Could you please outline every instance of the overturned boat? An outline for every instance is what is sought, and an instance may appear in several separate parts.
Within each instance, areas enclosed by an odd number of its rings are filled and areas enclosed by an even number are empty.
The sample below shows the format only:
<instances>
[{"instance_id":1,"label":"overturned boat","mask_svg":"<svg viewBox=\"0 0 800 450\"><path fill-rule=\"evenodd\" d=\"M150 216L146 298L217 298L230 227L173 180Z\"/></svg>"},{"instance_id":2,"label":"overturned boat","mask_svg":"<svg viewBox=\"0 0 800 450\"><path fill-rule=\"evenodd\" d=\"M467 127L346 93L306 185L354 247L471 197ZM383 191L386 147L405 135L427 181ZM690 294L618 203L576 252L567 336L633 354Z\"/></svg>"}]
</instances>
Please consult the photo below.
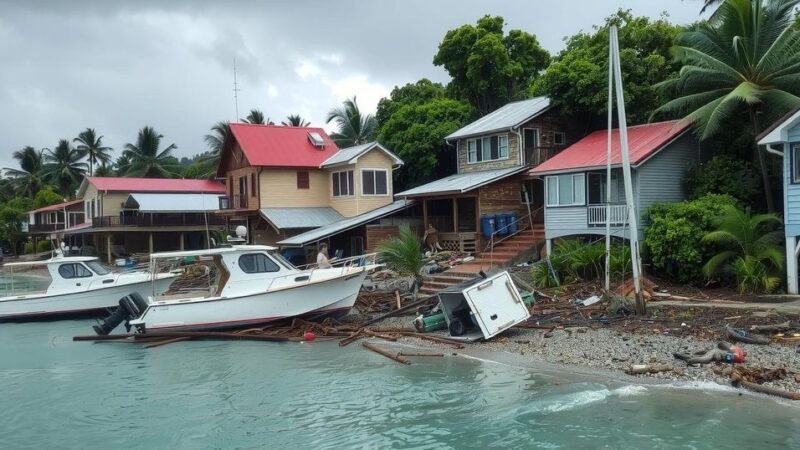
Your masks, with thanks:
<instances>
[{"instance_id":1,"label":"overturned boat","mask_svg":"<svg viewBox=\"0 0 800 450\"><path fill-rule=\"evenodd\" d=\"M124 320L128 328L134 328L139 332L156 331L180 331L226 329L264 324L276 320L300 316L309 317L338 316L346 314L353 306L364 279L368 272L377 267L374 254L355 257L338 261L335 267L323 269L315 268L300 270L280 255L274 247L255 245L236 245L205 250L158 253L151 255L151 270L155 272L171 261L180 265L183 272L165 293L147 298L131 294L120 301L120 310L94 329L99 334L107 334Z\"/></svg>"},{"instance_id":2,"label":"overturned boat","mask_svg":"<svg viewBox=\"0 0 800 450\"><path fill-rule=\"evenodd\" d=\"M114 272L95 257L77 256L72 257L56 256L48 260L10 263L3 265L3 274L0 285L0 321L19 321L61 316L95 315L117 305L120 297L133 293L142 296L150 296L164 291L170 284L175 275L168 273L154 273L146 271Z\"/></svg>"}]
</instances>

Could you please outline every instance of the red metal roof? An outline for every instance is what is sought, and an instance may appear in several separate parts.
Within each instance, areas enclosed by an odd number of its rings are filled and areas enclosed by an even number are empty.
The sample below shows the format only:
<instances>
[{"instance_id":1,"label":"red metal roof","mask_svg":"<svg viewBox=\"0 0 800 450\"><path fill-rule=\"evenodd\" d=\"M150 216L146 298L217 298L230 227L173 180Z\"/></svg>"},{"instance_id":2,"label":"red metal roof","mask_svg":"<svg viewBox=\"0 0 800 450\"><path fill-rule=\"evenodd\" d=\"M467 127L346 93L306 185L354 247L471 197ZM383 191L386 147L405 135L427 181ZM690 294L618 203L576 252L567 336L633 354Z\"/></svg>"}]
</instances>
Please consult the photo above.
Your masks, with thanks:
<instances>
[{"instance_id":1,"label":"red metal roof","mask_svg":"<svg viewBox=\"0 0 800 450\"><path fill-rule=\"evenodd\" d=\"M87 177L88 182L94 185L98 190L103 191L144 192L181 192L204 193L223 193L227 190L224 185L218 182L209 180L183 179L143 178L119 177Z\"/></svg>"},{"instance_id":2,"label":"red metal roof","mask_svg":"<svg viewBox=\"0 0 800 450\"><path fill-rule=\"evenodd\" d=\"M83 202L83 199L77 199L52 205L46 206L30 211L28 213L37 213L61 210L70 206Z\"/></svg>"},{"instance_id":3,"label":"red metal roof","mask_svg":"<svg viewBox=\"0 0 800 450\"><path fill-rule=\"evenodd\" d=\"M321 163L338 151L338 147L322 128L246 124L240 123L229 123L232 134L242 149L250 164L254 166L319 168ZM308 132L316 132L321 136L324 142L324 148L315 147L309 140Z\"/></svg>"},{"instance_id":4,"label":"red metal roof","mask_svg":"<svg viewBox=\"0 0 800 450\"><path fill-rule=\"evenodd\" d=\"M543 163L527 172L531 175L537 175L542 173L594 167L604 167L607 162L607 130L600 130L592 133ZM687 130L690 125L689 121L675 120L628 127L629 156L631 165L636 166ZM614 128L612 135L611 165L621 165L619 130Z\"/></svg>"}]
</instances>

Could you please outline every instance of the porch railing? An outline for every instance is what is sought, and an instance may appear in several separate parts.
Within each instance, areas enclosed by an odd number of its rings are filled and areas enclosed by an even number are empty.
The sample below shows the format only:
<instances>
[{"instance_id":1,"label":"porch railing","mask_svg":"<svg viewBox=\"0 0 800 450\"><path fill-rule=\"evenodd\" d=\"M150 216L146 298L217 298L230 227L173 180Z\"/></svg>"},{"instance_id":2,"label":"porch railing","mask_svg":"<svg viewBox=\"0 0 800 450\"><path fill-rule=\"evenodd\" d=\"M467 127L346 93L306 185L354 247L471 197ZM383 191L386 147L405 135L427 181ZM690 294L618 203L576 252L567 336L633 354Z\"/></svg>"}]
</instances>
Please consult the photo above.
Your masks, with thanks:
<instances>
[{"instance_id":1,"label":"porch railing","mask_svg":"<svg viewBox=\"0 0 800 450\"><path fill-rule=\"evenodd\" d=\"M146 214L144 215L120 216L103 216L92 218L92 227L97 228L139 226L203 226L207 224L210 226L217 226L226 224L224 218L210 213L203 217L203 214L192 213L194 214L166 215L162 216Z\"/></svg>"},{"instance_id":2,"label":"porch railing","mask_svg":"<svg viewBox=\"0 0 800 450\"><path fill-rule=\"evenodd\" d=\"M606 222L606 213L607 205L589 205L587 208L587 221L589 226L605 226ZM610 207L610 224L614 226L621 226L627 222L627 206L624 204L612 204Z\"/></svg>"}]
</instances>

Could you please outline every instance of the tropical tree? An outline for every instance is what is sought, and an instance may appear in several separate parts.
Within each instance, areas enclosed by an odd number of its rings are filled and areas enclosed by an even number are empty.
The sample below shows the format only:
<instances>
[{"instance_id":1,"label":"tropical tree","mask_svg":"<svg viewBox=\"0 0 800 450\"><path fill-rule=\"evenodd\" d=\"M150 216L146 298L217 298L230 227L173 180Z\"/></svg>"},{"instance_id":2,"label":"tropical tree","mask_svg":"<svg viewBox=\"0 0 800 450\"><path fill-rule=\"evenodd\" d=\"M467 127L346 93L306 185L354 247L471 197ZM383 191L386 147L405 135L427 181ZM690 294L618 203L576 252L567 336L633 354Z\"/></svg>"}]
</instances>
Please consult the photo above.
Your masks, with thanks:
<instances>
[{"instance_id":1,"label":"tropical tree","mask_svg":"<svg viewBox=\"0 0 800 450\"><path fill-rule=\"evenodd\" d=\"M125 176L130 168L131 162L130 158L127 154L123 153L115 160L113 166L114 172L114 176Z\"/></svg>"},{"instance_id":2,"label":"tropical tree","mask_svg":"<svg viewBox=\"0 0 800 450\"><path fill-rule=\"evenodd\" d=\"M311 123L307 121L298 114L291 114L287 116L287 120L280 123L284 126L301 127L308 127Z\"/></svg>"},{"instance_id":3,"label":"tropical tree","mask_svg":"<svg viewBox=\"0 0 800 450\"><path fill-rule=\"evenodd\" d=\"M11 178L12 185L17 194L30 198L42 187L44 176L44 150L37 150L30 146L27 146L22 149L13 153L13 157L19 164L20 169L5 168L5 175Z\"/></svg>"},{"instance_id":4,"label":"tropical tree","mask_svg":"<svg viewBox=\"0 0 800 450\"><path fill-rule=\"evenodd\" d=\"M388 97L385 97L379 100L375 117L378 122L378 132L394 113L403 106L410 104L418 104L426 102L433 99L446 97L446 91L444 86L439 83L433 82L426 78L423 78L414 83L408 83L401 87L395 86Z\"/></svg>"},{"instance_id":5,"label":"tropical tree","mask_svg":"<svg viewBox=\"0 0 800 450\"><path fill-rule=\"evenodd\" d=\"M422 284L423 279L421 273L422 268L425 263L422 244L420 239L416 234L408 225L401 225L399 229L399 235L384 241L379 244L377 249L379 262L380 261L402 276L410 276L414 278L416 289L414 290L415 296L418 289Z\"/></svg>"},{"instance_id":6,"label":"tropical tree","mask_svg":"<svg viewBox=\"0 0 800 450\"><path fill-rule=\"evenodd\" d=\"M35 209L59 203L61 203L64 199L62 195L56 191L54 187L48 185L39 190L35 195L33 199L32 206Z\"/></svg>"},{"instance_id":7,"label":"tropical tree","mask_svg":"<svg viewBox=\"0 0 800 450\"><path fill-rule=\"evenodd\" d=\"M93 176L100 177L112 177L116 175L112 165L111 164L101 163L95 171L94 170Z\"/></svg>"},{"instance_id":8,"label":"tropical tree","mask_svg":"<svg viewBox=\"0 0 800 450\"><path fill-rule=\"evenodd\" d=\"M608 26L596 26L592 31L578 33L566 39L566 48L558 54L544 73L533 81L529 90L532 95L547 95L555 106L572 121L589 130L604 127L607 107L608 47L609 39ZM624 86L627 118L630 124L646 123L653 111L668 100L662 92L652 85L677 76L680 65L672 61L670 50L682 27L669 23L666 18L653 19L634 15L629 11L620 10L604 20L606 25L613 23L617 25L619 32L620 62Z\"/></svg>"},{"instance_id":9,"label":"tropical tree","mask_svg":"<svg viewBox=\"0 0 800 450\"><path fill-rule=\"evenodd\" d=\"M260 125L268 124L272 124L268 117L265 121L265 117L263 112L257 109L252 109L246 118L241 119L242 122L252 124L262 124Z\"/></svg>"},{"instance_id":10,"label":"tropical tree","mask_svg":"<svg viewBox=\"0 0 800 450\"><path fill-rule=\"evenodd\" d=\"M784 257L780 242L784 232L776 229L782 223L780 217L773 213L753 215L748 211L739 209L734 206L725 206L721 215L715 220L716 230L706 234L702 240L717 245L724 250L711 257L703 267L704 274L709 277L716 274L731 274L737 281L739 291L751 293L759 291L770 292L779 285L781 278L777 274L783 266Z\"/></svg>"},{"instance_id":11,"label":"tropical tree","mask_svg":"<svg viewBox=\"0 0 800 450\"><path fill-rule=\"evenodd\" d=\"M363 114L360 110L357 104L355 95L352 99L346 99L340 107L333 108L328 114L326 123L334 122L339 130L330 136L340 148L344 148L362 144L372 141L375 137L377 126L377 122L371 114Z\"/></svg>"},{"instance_id":12,"label":"tropical tree","mask_svg":"<svg viewBox=\"0 0 800 450\"><path fill-rule=\"evenodd\" d=\"M174 143L161 150L161 142L163 135L157 133L155 129L148 126L146 126L139 130L135 144L130 142L125 145L125 150L123 155L127 157L129 161L128 167L124 174L129 176L150 177L166 177L175 176L179 168L177 159L172 154L173 150L178 149Z\"/></svg>"},{"instance_id":13,"label":"tropical tree","mask_svg":"<svg viewBox=\"0 0 800 450\"><path fill-rule=\"evenodd\" d=\"M95 130L91 128L87 128L78 135L72 142L80 144L75 148L88 157L89 167L89 175L94 175L94 165L98 163L105 164L111 162L110 152L112 149L102 144L103 136L97 136Z\"/></svg>"},{"instance_id":14,"label":"tropical tree","mask_svg":"<svg viewBox=\"0 0 800 450\"><path fill-rule=\"evenodd\" d=\"M65 197L69 197L71 193L79 184L87 173L88 165L82 161L85 155L82 151L72 147L69 141L65 139L61 139L56 147L52 150L46 150L44 156L45 165L44 163L43 173L46 180L56 185L60 193Z\"/></svg>"},{"instance_id":15,"label":"tropical tree","mask_svg":"<svg viewBox=\"0 0 800 450\"><path fill-rule=\"evenodd\" d=\"M498 15L494 17L487 15L478 20L476 25L467 24L447 32L438 47L433 63L444 68L452 78L448 86L448 90L454 98L465 100L472 104L483 116L512 100L524 96L529 85L538 74L548 66L550 56L548 52L540 46L535 35L519 30L510 30L507 35L503 33L504 19Z\"/></svg>"},{"instance_id":16,"label":"tropical tree","mask_svg":"<svg viewBox=\"0 0 800 450\"><path fill-rule=\"evenodd\" d=\"M22 224L26 217L30 205L24 198L16 197L0 205L0 239L8 241L13 253L17 254L20 245L26 234L23 230Z\"/></svg>"},{"instance_id":17,"label":"tropical tree","mask_svg":"<svg viewBox=\"0 0 800 450\"><path fill-rule=\"evenodd\" d=\"M655 112L688 113L687 118L695 124L701 139L705 140L723 132L735 118L743 114L749 117L749 134L755 156L759 163L768 212L774 210L773 199L764 154L755 144L755 136L763 129L800 102L800 30L796 27L793 12L800 0L724 0L715 12L713 21L700 24L678 36L674 52L676 60L683 64L678 78L662 82L658 86L675 98L662 106Z\"/></svg>"}]
</instances>

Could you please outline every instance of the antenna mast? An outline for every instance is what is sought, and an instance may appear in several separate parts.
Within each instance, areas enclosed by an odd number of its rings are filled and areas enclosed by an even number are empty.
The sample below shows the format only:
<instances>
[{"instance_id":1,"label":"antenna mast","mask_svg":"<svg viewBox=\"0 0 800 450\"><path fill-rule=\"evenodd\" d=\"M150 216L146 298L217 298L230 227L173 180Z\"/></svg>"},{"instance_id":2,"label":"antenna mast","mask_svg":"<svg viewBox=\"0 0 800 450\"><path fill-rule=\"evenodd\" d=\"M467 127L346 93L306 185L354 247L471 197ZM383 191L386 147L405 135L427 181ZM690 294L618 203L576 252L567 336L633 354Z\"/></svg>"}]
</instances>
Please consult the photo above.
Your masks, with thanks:
<instances>
[{"instance_id":1,"label":"antenna mast","mask_svg":"<svg viewBox=\"0 0 800 450\"><path fill-rule=\"evenodd\" d=\"M236 63L236 59L234 56L233 63L234 86L233 88L235 103L235 112L236 116L234 121L239 122L238 97L238 92L241 90L238 88L237 77Z\"/></svg>"}]
</instances>

